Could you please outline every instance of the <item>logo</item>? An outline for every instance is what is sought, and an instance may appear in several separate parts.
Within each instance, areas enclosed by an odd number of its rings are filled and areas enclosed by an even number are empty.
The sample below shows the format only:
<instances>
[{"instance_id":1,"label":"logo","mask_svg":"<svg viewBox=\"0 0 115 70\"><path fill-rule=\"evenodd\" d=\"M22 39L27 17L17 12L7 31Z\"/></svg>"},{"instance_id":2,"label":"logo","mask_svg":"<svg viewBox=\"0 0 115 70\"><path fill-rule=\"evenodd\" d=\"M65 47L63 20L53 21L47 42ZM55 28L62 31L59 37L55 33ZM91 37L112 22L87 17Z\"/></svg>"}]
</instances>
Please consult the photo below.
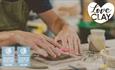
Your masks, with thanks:
<instances>
[{"instance_id":1,"label":"logo","mask_svg":"<svg viewBox=\"0 0 115 70\"><path fill-rule=\"evenodd\" d=\"M24 47L18 47L18 55L17 53L18 57L18 66L30 66L30 48Z\"/></svg>"},{"instance_id":2,"label":"logo","mask_svg":"<svg viewBox=\"0 0 115 70\"><path fill-rule=\"evenodd\" d=\"M15 47L2 47L2 66L30 66L30 48L28 47L18 47L16 51L15 52ZM16 52L17 52L17 53L16 54Z\"/></svg>"},{"instance_id":3,"label":"logo","mask_svg":"<svg viewBox=\"0 0 115 70\"><path fill-rule=\"evenodd\" d=\"M15 59L14 55L15 57L14 51L14 47L3 47L2 50L2 66L14 66L15 64L15 60L13 59Z\"/></svg>"},{"instance_id":4,"label":"logo","mask_svg":"<svg viewBox=\"0 0 115 70\"><path fill-rule=\"evenodd\" d=\"M113 4L109 3L104 4L101 8L97 3L93 2L89 4L88 8L88 12L91 18L96 22L101 24L107 22L110 18L111 20L111 18L114 14L114 8Z\"/></svg>"}]
</instances>

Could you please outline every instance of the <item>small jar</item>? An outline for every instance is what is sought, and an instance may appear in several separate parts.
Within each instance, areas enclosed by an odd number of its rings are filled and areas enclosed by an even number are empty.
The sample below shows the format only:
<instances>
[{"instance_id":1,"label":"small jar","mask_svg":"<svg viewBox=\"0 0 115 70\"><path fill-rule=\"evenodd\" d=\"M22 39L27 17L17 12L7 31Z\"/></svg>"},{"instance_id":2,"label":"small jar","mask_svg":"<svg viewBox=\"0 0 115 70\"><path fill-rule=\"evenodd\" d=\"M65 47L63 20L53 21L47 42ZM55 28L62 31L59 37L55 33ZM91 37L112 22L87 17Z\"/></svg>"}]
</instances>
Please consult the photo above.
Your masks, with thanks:
<instances>
[{"instance_id":1,"label":"small jar","mask_svg":"<svg viewBox=\"0 0 115 70\"><path fill-rule=\"evenodd\" d=\"M93 29L92 28L91 33L88 38L89 46L89 50L91 51L98 52L105 48L105 30L99 29Z\"/></svg>"}]
</instances>

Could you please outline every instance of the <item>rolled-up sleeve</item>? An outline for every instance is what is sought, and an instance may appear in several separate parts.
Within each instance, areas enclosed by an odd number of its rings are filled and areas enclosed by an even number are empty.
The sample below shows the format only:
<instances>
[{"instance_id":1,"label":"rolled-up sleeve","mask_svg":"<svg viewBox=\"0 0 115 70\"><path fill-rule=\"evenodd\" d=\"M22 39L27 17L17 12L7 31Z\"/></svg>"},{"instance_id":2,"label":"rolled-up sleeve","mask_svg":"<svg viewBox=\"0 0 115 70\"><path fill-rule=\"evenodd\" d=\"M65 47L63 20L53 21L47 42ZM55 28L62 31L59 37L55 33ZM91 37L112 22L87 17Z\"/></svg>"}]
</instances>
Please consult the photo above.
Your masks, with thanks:
<instances>
[{"instance_id":1,"label":"rolled-up sleeve","mask_svg":"<svg viewBox=\"0 0 115 70\"><path fill-rule=\"evenodd\" d=\"M37 13L42 13L47 11L51 9L52 9L52 7L49 0L26 0L27 3L30 9Z\"/></svg>"}]
</instances>

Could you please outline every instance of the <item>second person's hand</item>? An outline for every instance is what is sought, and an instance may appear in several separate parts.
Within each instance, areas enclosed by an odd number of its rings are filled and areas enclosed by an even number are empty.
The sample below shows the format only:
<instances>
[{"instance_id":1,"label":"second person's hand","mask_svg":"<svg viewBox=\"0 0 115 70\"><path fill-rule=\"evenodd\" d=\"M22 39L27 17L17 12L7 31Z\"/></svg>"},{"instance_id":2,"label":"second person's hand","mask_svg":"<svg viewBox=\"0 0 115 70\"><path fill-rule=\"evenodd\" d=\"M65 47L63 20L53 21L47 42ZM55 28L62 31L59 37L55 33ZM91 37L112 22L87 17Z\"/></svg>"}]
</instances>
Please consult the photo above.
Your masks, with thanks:
<instances>
[{"instance_id":1,"label":"second person's hand","mask_svg":"<svg viewBox=\"0 0 115 70\"><path fill-rule=\"evenodd\" d=\"M80 40L78 36L77 32L75 28L68 25L65 25L63 28L58 34L55 38L55 41L59 42L63 47L62 46L62 50L68 53L68 54L79 55L80 55Z\"/></svg>"}]
</instances>

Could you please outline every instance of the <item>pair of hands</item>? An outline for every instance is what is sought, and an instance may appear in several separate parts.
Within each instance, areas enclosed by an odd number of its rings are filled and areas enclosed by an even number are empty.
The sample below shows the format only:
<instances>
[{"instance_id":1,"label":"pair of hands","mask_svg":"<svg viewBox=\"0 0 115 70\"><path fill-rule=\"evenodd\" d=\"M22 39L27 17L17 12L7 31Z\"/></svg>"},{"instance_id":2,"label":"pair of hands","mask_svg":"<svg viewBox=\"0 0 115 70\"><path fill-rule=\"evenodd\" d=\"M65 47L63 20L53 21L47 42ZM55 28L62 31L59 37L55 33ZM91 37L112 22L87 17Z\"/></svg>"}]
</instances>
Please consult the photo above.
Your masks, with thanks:
<instances>
[{"instance_id":1,"label":"pair of hands","mask_svg":"<svg viewBox=\"0 0 115 70\"><path fill-rule=\"evenodd\" d=\"M42 34L34 34L29 32L19 31L13 31L9 32L9 34L12 36L8 37L7 36L8 35L7 31L6 34L4 31L4 35L6 39L7 40L5 40L0 43L1 45L5 45L14 43L18 43L22 45L31 46L32 49L38 54L45 57L49 56L49 55L53 57L54 58L55 58L61 55L62 54L66 54L79 55L80 53L80 41L78 36L76 32L76 30L74 30L74 28L67 26L65 26L58 34L55 38L56 39L49 38L46 36Z\"/></svg>"}]
</instances>

